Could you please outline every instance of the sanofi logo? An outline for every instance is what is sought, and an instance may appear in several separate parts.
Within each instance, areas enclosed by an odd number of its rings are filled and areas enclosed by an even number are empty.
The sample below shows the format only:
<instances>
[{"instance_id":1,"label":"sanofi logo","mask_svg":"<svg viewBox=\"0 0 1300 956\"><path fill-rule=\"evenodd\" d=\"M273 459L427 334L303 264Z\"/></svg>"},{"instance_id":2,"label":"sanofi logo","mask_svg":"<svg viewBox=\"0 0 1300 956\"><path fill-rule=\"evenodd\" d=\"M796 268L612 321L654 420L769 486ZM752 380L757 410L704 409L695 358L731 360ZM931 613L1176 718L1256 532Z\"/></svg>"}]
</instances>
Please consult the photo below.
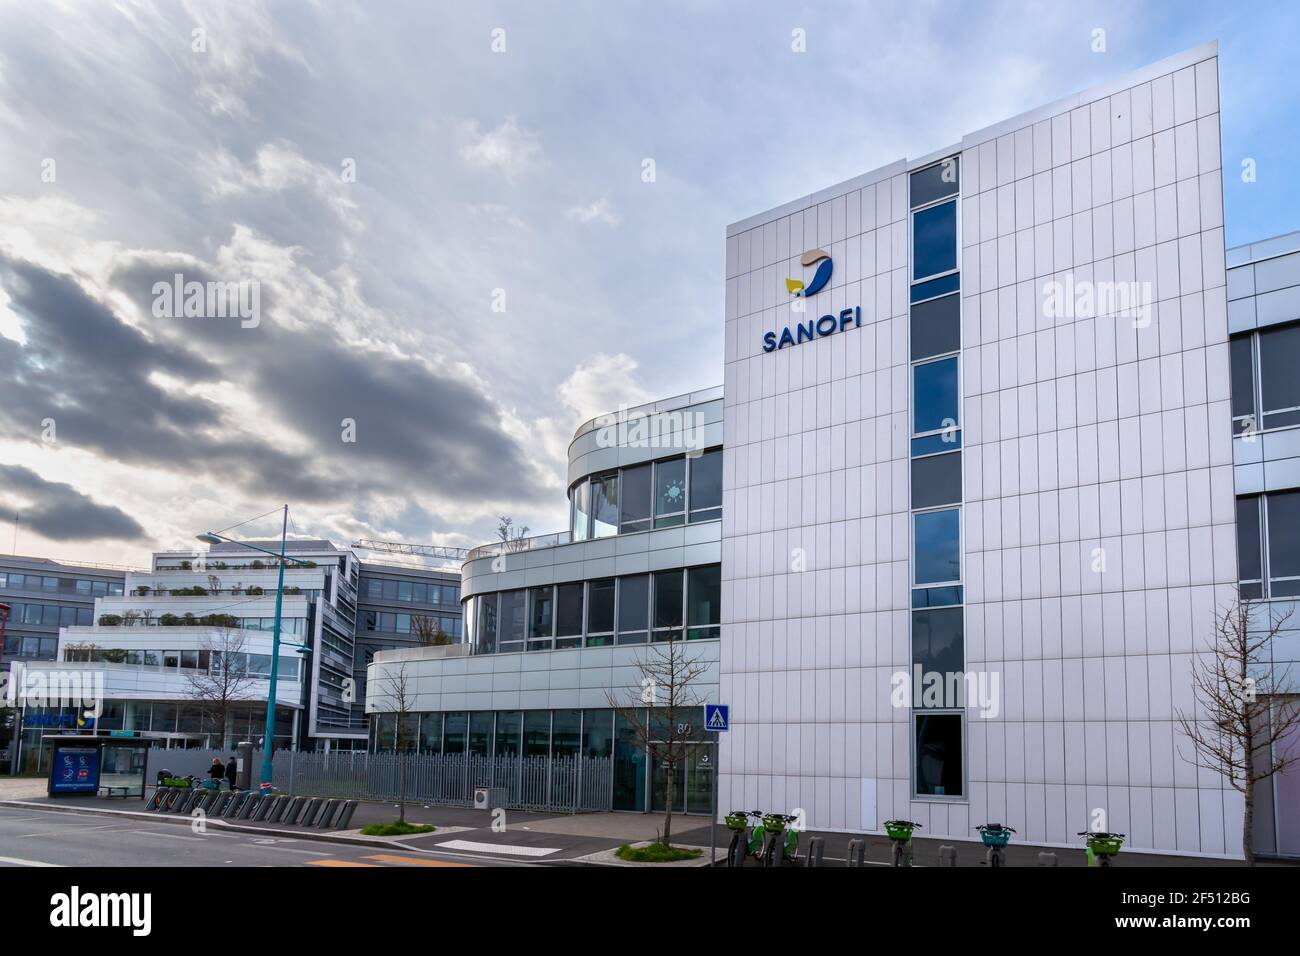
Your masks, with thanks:
<instances>
[{"instance_id":1,"label":"sanofi logo","mask_svg":"<svg viewBox=\"0 0 1300 956\"><path fill-rule=\"evenodd\" d=\"M790 278L785 279L788 291L794 296L806 298L813 296L825 286L831 277L833 266L832 261L828 253L820 249L812 249L802 254L800 262L802 266L806 268L821 262L811 281L806 287L802 280Z\"/></svg>"},{"instance_id":2,"label":"sanofi logo","mask_svg":"<svg viewBox=\"0 0 1300 956\"><path fill-rule=\"evenodd\" d=\"M829 314L784 328L779 334L775 330L766 332L763 337L764 352L769 352L842 331L851 324L855 327L861 326L860 307L842 309L837 315ZM796 298L806 300L815 295L827 285L832 274L833 262L828 253L821 249L812 249L802 255L800 261L805 268L818 264L811 280L806 286L801 279L786 278L786 289ZM803 304L798 302L797 311L803 311Z\"/></svg>"}]
</instances>

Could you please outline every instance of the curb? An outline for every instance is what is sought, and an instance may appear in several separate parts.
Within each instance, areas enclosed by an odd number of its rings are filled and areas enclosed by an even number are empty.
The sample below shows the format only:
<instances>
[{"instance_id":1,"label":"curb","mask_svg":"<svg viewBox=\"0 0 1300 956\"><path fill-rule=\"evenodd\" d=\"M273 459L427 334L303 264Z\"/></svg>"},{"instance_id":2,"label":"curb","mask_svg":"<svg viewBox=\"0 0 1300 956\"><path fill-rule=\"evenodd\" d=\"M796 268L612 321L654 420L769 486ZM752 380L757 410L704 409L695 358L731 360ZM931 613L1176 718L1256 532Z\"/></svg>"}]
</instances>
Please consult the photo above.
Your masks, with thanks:
<instances>
[{"instance_id":1,"label":"curb","mask_svg":"<svg viewBox=\"0 0 1300 956\"><path fill-rule=\"evenodd\" d=\"M210 818L205 825L218 829L244 833L269 835L382 848L397 848L416 853L437 853L448 855L447 851L433 851L391 840L357 836L332 835L327 831L316 832L251 826L228 822L220 818ZM143 811L133 811L104 808L89 808L58 806L18 800L0 800L0 806L42 811L113 816L185 825L193 818Z\"/></svg>"}]
</instances>

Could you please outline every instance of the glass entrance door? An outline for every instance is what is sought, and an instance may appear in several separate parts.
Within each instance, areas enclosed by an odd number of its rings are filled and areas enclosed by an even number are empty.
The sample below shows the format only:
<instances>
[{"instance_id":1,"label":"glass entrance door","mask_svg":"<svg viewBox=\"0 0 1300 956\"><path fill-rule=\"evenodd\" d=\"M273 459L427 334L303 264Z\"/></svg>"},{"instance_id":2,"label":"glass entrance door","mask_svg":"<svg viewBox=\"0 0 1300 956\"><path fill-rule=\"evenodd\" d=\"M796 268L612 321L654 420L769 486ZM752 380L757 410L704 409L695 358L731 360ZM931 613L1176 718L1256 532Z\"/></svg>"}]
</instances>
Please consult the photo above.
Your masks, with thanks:
<instances>
[{"instance_id":1,"label":"glass entrance door","mask_svg":"<svg viewBox=\"0 0 1300 956\"><path fill-rule=\"evenodd\" d=\"M681 749L685 754L679 759L674 775L674 812L706 815L712 812L712 748L711 744L684 744ZM651 811L662 812L665 808L665 797L667 778L667 760L660 756L655 762L652 784Z\"/></svg>"}]
</instances>

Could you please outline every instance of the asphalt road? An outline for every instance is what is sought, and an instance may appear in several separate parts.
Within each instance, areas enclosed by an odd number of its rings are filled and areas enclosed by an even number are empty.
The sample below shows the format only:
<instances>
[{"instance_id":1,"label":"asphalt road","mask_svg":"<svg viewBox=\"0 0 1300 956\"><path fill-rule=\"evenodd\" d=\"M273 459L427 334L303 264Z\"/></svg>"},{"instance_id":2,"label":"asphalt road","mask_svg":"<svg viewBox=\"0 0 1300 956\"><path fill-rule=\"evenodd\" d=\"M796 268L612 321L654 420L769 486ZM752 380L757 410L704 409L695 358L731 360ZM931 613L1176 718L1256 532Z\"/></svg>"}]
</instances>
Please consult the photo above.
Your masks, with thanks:
<instances>
[{"instance_id":1,"label":"asphalt road","mask_svg":"<svg viewBox=\"0 0 1300 956\"><path fill-rule=\"evenodd\" d=\"M488 859L448 853L412 853L401 849L353 845L318 840L261 836L254 833L219 832L214 826L198 834L187 824L126 818L118 820L95 814L0 807L0 868L37 866L114 867L150 866L187 867L313 866L317 867L466 866L519 866L521 861Z\"/></svg>"}]
</instances>

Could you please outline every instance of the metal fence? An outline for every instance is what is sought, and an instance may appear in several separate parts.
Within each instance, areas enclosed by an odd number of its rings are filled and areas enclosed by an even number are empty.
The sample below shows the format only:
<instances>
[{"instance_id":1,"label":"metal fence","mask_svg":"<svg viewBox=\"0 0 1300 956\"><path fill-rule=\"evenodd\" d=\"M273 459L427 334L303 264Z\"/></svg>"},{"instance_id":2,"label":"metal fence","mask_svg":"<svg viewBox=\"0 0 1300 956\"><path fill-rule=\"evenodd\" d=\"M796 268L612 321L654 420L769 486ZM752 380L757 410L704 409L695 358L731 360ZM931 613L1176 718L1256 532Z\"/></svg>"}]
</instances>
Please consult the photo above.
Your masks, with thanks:
<instances>
[{"instance_id":1,"label":"metal fence","mask_svg":"<svg viewBox=\"0 0 1300 956\"><path fill-rule=\"evenodd\" d=\"M439 804L472 806L475 787L501 788L506 807L520 809L559 810L568 812L610 810L612 803L612 758L575 756L550 758L544 757L370 753L316 753L280 751L274 755L274 786L289 794L376 800L396 800L400 790L401 768L405 765L407 799Z\"/></svg>"}]
</instances>

